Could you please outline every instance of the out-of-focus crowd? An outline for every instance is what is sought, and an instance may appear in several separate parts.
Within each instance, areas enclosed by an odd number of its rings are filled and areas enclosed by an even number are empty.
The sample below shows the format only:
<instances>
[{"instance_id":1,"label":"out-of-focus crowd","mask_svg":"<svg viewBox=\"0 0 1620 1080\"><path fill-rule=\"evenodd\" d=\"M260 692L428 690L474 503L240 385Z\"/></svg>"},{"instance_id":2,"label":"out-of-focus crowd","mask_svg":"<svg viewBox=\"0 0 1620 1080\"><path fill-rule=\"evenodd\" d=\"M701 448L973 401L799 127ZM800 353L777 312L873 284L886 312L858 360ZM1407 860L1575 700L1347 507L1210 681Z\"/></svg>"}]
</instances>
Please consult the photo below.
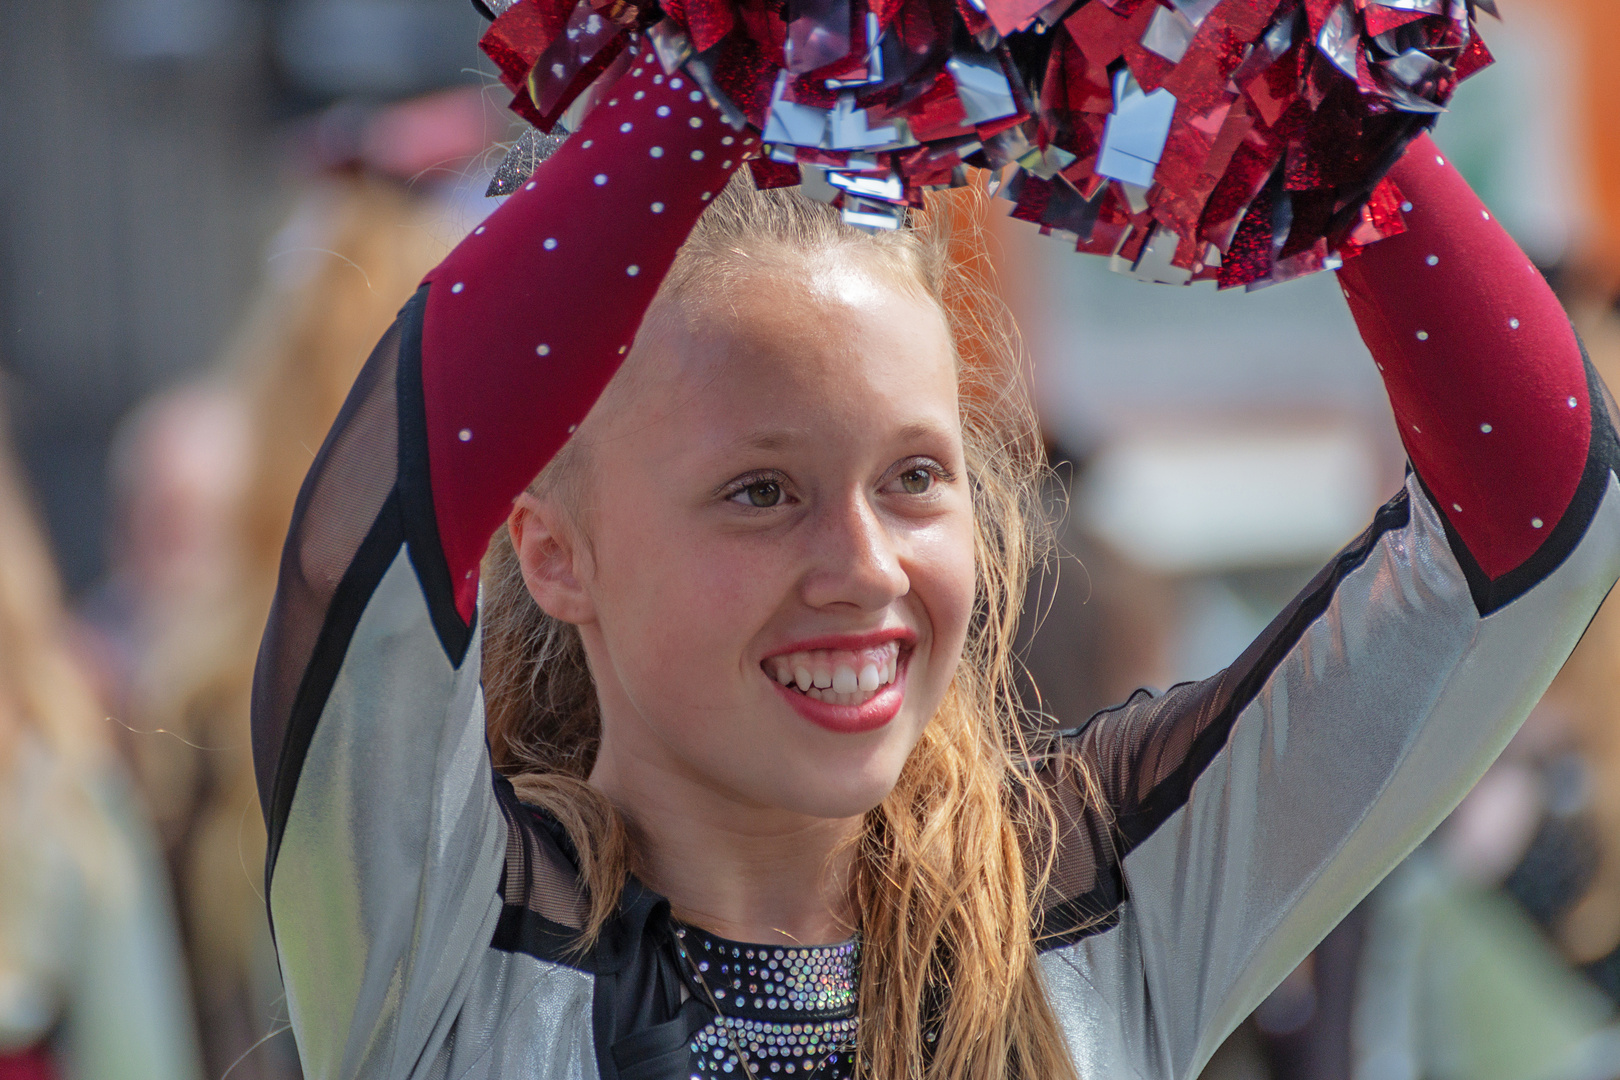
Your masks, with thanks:
<instances>
[{"instance_id":1,"label":"out-of-focus crowd","mask_svg":"<svg viewBox=\"0 0 1620 1080\"><path fill-rule=\"evenodd\" d=\"M367 354L421 278L479 213L426 176L475 174L489 134L487 103L476 91L450 90L359 112L338 108L302 128L321 166L298 181L295 208L267 251L265 276L247 316L211 369L154 395L121 421L107 466L114 499L106 575L71 600L63 595L26 486L0 435L0 1080L293 1079L299 1074L262 897L264 837L247 728L253 665L281 559L282 541L301 480ZM1521 735L1444 828L1359 907L1229 1040L1206 1075L1276 1080L1608 1080L1620 1074L1620 605L1610 603ZM1348 540L1331 505L1301 525L1293 549L1253 553L1238 533L1143 513L1119 499L1192 457L1217 460L1225 443L1130 445L1056 395L1044 401L1057 468L1050 505L1062 522L1062 556L1035 584L1025 622L1029 700L1056 718L1079 720L1145 686L1207 674L1280 607L1317 555L1313 531ZM1594 59L1576 82L1572 141L1581 148L1576 213L1544 257L1600 370L1620 384L1620 132L1611 128L1620 70ZM1365 469L1332 425L1289 429L1272 445L1340 463L1353 517L1363 485L1375 493L1399 457L1375 446ZM1594 53L1620 31L1613 0L1560 0L1563 32ZM1029 325L1037 371L1071 364L1052 339L1059 317L1034 310L1010 268L1009 300ZM1182 544L1142 548L1131 538L1157 522ZM992 225L1011 252L1030 242ZM1509 20L1529 11L1503 2Z\"/></svg>"},{"instance_id":2,"label":"out-of-focus crowd","mask_svg":"<svg viewBox=\"0 0 1620 1080\"><path fill-rule=\"evenodd\" d=\"M460 177L486 151L486 106L477 90L453 89L367 112L359 124L337 112L305 129L324 168L302 180L295 209L271 245L268 276L216 368L148 399L121 422L108 463L115 515L106 576L68 607L14 461L0 446L0 891L0 1079L65 1077L182 1080L192 1077L283 1078L298 1076L263 899L264 828L255 786L248 722L253 668L298 487L368 353L425 272L447 252L466 216L452 186L422 180L429 167ZM346 127L334 150L330 123Z\"/></svg>"}]
</instances>

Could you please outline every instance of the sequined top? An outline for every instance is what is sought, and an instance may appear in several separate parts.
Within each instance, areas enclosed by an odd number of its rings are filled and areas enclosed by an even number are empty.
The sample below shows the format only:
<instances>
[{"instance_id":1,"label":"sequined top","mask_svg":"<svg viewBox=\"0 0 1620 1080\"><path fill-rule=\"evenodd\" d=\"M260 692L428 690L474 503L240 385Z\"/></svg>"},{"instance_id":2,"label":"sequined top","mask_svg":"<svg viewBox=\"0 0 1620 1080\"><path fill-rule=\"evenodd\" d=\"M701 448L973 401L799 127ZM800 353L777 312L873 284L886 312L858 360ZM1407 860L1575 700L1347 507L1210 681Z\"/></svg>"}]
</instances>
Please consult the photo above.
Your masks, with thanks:
<instances>
[{"instance_id":1,"label":"sequined top","mask_svg":"<svg viewBox=\"0 0 1620 1080\"><path fill-rule=\"evenodd\" d=\"M331 1080L690 1080L694 1045L717 1017L682 973L667 902L632 886L589 950L578 947L588 899L564 838L493 773L486 740L477 569L493 531L605 385L700 210L740 164L751 134L727 128L691 83L637 63L564 145L432 274L367 363L299 498L254 686L254 748L268 830L267 894L289 1012L306 1075ZM1053 736L1035 774L1059 806L1056 863L1041 911L1040 978L1081 1076L1096 1080L1193 1080L1223 1039L1328 930L1460 800L1531 709L1620 575L1620 452L1612 406L1547 285L1432 146L1422 140L1392 174L1412 206L1406 234L1373 245L1339 274L1384 379L1414 469L1392 498L1227 670L1156 696L1145 692ZM778 1024L773 1001L808 988L767 977L723 971L730 1008L765 1012L743 1023ZM650 144L671 169L646 169Z\"/></svg>"},{"instance_id":2,"label":"sequined top","mask_svg":"<svg viewBox=\"0 0 1620 1080\"><path fill-rule=\"evenodd\" d=\"M677 951L702 989L712 995L718 1014L691 1038L692 1080L783 1077L843 1080L852 1074L859 944L854 940L830 946L771 947L728 941L691 926L676 926ZM740 1066L739 1056L746 1057L747 1068Z\"/></svg>"}]
</instances>

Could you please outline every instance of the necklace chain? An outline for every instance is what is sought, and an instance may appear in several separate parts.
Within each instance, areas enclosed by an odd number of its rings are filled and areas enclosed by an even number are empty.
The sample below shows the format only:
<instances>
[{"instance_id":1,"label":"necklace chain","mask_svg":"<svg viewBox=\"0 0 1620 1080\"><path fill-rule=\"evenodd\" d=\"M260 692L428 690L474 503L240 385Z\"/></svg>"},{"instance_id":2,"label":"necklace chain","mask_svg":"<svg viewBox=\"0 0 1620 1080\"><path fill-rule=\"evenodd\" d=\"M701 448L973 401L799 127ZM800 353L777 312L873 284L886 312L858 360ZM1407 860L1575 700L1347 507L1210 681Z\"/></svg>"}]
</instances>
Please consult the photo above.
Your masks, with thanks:
<instances>
[{"instance_id":1,"label":"necklace chain","mask_svg":"<svg viewBox=\"0 0 1620 1080\"><path fill-rule=\"evenodd\" d=\"M726 1037L744 1072L746 1080L758 1080L758 1077L738 1038L730 1017L721 1009L717 996L713 992L699 967L685 947L685 929L676 929L677 951L704 992L720 1023L721 1028L726 1032Z\"/></svg>"}]
</instances>

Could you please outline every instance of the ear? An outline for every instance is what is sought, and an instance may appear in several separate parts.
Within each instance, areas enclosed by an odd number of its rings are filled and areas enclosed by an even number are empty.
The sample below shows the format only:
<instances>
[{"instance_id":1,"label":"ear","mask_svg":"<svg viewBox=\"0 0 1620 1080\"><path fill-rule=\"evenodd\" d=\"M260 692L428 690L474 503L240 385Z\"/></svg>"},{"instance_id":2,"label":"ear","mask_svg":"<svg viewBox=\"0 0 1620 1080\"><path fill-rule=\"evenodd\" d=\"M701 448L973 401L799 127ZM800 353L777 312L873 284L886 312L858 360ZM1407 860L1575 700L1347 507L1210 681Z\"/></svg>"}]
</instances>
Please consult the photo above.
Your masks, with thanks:
<instances>
[{"instance_id":1,"label":"ear","mask_svg":"<svg viewBox=\"0 0 1620 1080\"><path fill-rule=\"evenodd\" d=\"M543 611L562 621L577 625L595 621L594 603L583 585L588 567L585 554L574 531L556 506L525 491L515 502L507 524L528 591Z\"/></svg>"}]
</instances>

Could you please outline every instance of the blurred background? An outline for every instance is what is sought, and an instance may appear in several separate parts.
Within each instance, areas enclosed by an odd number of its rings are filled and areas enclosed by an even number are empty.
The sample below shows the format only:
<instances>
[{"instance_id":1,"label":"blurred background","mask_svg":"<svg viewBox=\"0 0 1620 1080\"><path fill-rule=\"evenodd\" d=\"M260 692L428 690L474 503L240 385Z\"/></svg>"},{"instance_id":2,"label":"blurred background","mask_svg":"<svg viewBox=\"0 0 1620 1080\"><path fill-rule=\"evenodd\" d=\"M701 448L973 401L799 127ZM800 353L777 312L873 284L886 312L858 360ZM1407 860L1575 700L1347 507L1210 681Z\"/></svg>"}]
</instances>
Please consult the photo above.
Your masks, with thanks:
<instances>
[{"instance_id":1,"label":"blurred background","mask_svg":"<svg viewBox=\"0 0 1620 1080\"><path fill-rule=\"evenodd\" d=\"M298 482L368 351L424 273L495 204L482 195L514 124L475 43L484 23L466 0L59 0L0 12L0 506L0 1080L297 1078L261 893L264 837L248 758L247 688ZM1144 286L1017 223L989 222L1003 292L1024 328L1057 475L1050 504L1063 523L1063 558L1038 581L1025 621L1032 702L1072 723L1130 694L1218 672L1399 486L1405 462L1379 382L1334 283L1325 275L1250 294ZM1620 609L1605 612L1511 749L1445 826L1362 905L1226 1044L1207 1075L1258 1080L1616 1080L1620 1073ZM1608 55L1620 32L1616 0L1498 0L1504 21L1484 27L1499 64L1464 85L1436 137L1554 284L1612 386L1620 378L1620 68Z\"/></svg>"}]
</instances>

